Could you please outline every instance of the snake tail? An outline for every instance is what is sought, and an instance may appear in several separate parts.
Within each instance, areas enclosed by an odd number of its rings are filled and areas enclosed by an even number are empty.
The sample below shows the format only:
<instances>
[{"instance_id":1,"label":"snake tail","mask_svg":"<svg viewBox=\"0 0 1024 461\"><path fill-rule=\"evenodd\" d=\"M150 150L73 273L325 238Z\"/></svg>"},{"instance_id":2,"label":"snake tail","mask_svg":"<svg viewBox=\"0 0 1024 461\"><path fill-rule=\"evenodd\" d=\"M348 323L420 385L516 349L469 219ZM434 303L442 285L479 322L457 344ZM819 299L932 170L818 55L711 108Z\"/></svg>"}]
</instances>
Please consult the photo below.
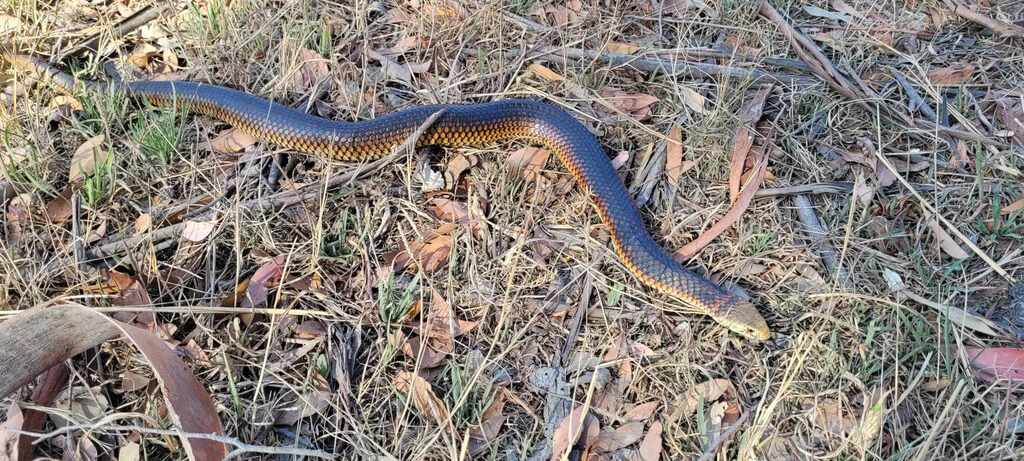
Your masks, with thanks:
<instances>
[{"instance_id":1,"label":"snake tail","mask_svg":"<svg viewBox=\"0 0 1024 461\"><path fill-rule=\"evenodd\" d=\"M320 118L250 94L225 87L188 81L138 81L108 84L113 87L158 106L177 106L222 120L259 139L302 152L343 161L364 161L387 155L438 109L446 110L419 138L417 146L436 145L450 147L477 146L502 140L520 139L538 143L553 152L595 204L600 217L609 229L615 252L628 270L647 286L675 298L708 315L724 327L748 339L763 340L770 338L770 330L754 305L679 264L647 232L639 212L598 141L583 125L564 110L543 102L521 99L508 99L476 104L449 104L416 106L365 121L343 122ZM99 88L105 84L94 81L77 79L36 57L10 54L6 59L19 68L45 77L66 89L81 85L87 88Z\"/></svg>"}]
</instances>

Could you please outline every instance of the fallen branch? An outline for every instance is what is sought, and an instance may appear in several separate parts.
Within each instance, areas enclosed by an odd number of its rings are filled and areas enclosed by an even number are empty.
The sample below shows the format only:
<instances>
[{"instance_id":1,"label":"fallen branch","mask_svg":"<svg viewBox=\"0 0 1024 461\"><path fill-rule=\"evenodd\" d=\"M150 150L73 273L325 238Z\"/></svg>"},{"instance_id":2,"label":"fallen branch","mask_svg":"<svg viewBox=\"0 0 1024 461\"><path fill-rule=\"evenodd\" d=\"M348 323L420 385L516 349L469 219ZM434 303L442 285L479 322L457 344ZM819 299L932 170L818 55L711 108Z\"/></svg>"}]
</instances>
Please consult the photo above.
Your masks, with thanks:
<instances>
[{"instance_id":1,"label":"fallen branch","mask_svg":"<svg viewBox=\"0 0 1024 461\"><path fill-rule=\"evenodd\" d=\"M86 255L88 259L103 259L112 257L120 251L127 251L137 246L147 240L151 240L155 242L177 237L181 233L187 222L182 222L155 230L151 233L138 235L131 237L114 241L89 250L87 251Z\"/></svg>"},{"instance_id":2,"label":"fallen branch","mask_svg":"<svg viewBox=\"0 0 1024 461\"><path fill-rule=\"evenodd\" d=\"M780 82L788 84L810 84L814 80L802 75L772 73L758 69L752 69L730 66L651 57L644 57L628 54L604 52L572 48L550 47L539 47L526 57L530 60L543 59L548 56L554 56L563 59L599 61L612 66L627 66L643 72L659 72L671 75L679 75L693 77L726 77L744 80L758 81L765 80ZM522 53L521 49L507 50L506 54L518 56Z\"/></svg>"},{"instance_id":3,"label":"fallen branch","mask_svg":"<svg viewBox=\"0 0 1024 461\"><path fill-rule=\"evenodd\" d=\"M866 88L856 86L842 74L811 40L797 30L766 0L762 0L759 9L761 15L775 23L790 42L796 52L810 67L811 71L834 90L869 112L878 111L890 121L921 130L920 134L933 134L937 132L960 139L1008 148L1008 144L983 135L946 127L928 120L918 119L882 104L869 105L869 100L878 100L878 95Z\"/></svg>"},{"instance_id":4,"label":"fallen branch","mask_svg":"<svg viewBox=\"0 0 1024 461\"><path fill-rule=\"evenodd\" d=\"M855 101L864 99L868 96L863 93L841 74L831 62L811 40L798 31L766 0L762 0L759 10L761 14L776 24L791 43L801 59L809 65L813 73L835 90L844 96Z\"/></svg>"},{"instance_id":5,"label":"fallen branch","mask_svg":"<svg viewBox=\"0 0 1024 461\"><path fill-rule=\"evenodd\" d=\"M919 110L927 119L936 121L940 119L929 102L925 101L905 76L899 71L894 69L893 74L895 79L904 90L910 100L910 111Z\"/></svg>"},{"instance_id":6,"label":"fallen branch","mask_svg":"<svg viewBox=\"0 0 1024 461\"><path fill-rule=\"evenodd\" d=\"M827 239L828 232L821 223L810 200L805 195L797 195L793 199L796 206L798 218L804 226L803 230L812 244L812 248L819 254L826 269L839 282L840 286L847 288L849 284L849 273L840 265L836 250Z\"/></svg>"},{"instance_id":7,"label":"fallen branch","mask_svg":"<svg viewBox=\"0 0 1024 461\"><path fill-rule=\"evenodd\" d=\"M232 437L214 434L185 432L178 430L151 428L129 425L106 425L101 423L109 420L103 419L100 424L92 423L86 424L70 425L45 433L14 430L13 432L32 437L38 437L34 444L58 436L84 430L95 432L101 429L112 431L136 432L145 434L174 436L183 438L187 437L191 439L205 439L233 446L236 448L225 456L224 460L232 459L246 453L255 453L275 455L289 455L301 457L310 457L322 459L335 459L334 455L323 451L310 449L286 447L275 447L247 444Z\"/></svg>"},{"instance_id":8,"label":"fallen branch","mask_svg":"<svg viewBox=\"0 0 1024 461\"><path fill-rule=\"evenodd\" d=\"M767 198L787 195L800 194L827 194L831 193L840 194L853 192L853 182L832 182L830 183L820 183L760 189L754 195L755 198Z\"/></svg>"},{"instance_id":9,"label":"fallen branch","mask_svg":"<svg viewBox=\"0 0 1024 461\"><path fill-rule=\"evenodd\" d=\"M976 11L971 7L961 3L957 0L946 0L945 2L953 11L957 15L969 21L973 22L982 26L1003 37L1024 37L1024 28L1015 24L1000 21L982 14Z\"/></svg>"},{"instance_id":10,"label":"fallen branch","mask_svg":"<svg viewBox=\"0 0 1024 461\"><path fill-rule=\"evenodd\" d=\"M111 41L116 40L147 24L157 18L174 3L170 2L165 3L161 2L154 2L154 3L141 9L135 13L119 22L109 30L103 30L94 34L75 45L65 54L65 57L77 55L89 51L95 53L99 53L101 43L106 37Z\"/></svg>"}]
</instances>

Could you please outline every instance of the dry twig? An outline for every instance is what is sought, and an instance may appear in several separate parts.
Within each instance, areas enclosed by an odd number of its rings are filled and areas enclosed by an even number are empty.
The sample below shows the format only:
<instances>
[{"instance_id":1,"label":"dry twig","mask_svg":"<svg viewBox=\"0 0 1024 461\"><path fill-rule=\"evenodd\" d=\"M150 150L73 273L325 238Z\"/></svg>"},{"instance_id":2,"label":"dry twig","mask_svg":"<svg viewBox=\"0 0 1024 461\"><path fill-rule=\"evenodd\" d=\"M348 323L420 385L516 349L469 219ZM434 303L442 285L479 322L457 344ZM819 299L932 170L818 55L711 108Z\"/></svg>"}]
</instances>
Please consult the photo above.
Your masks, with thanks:
<instances>
[{"instance_id":1,"label":"dry twig","mask_svg":"<svg viewBox=\"0 0 1024 461\"><path fill-rule=\"evenodd\" d=\"M839 282L840 286L848 287L849 275L845 268L840 265L836 250L827 239L828 232L821 223L810 200L806 196L798 194L793 198L799 220L804 226L804 232L812 243L812 246L820 256L825 267Z\"/></svg>"},{"instance_id":2,"label":"dry twig","mask_svg":"<svg viewBox=\"0 0 1024 461\"><path fill-rule=\"evenodd\" d=\"M966 5L958 0L945 0L945 3L952 9L954 13L963 18L970 21L983 26L995 33L1003 37L1024 37L1024 28L1015 24L1003 22L987 16L980 13L970 6Z\"/></svg>"},{"instance_id":3,"label":"dry twig","mask_svg":"<svg viewBox=\"0 0 1024 461\"><path fill-rule=\"evenodd\" d=\"M800 75L773 73L761 70L731 66L652 57L643 57L621 53L603 52L574 48L544 46L533 50L527 59L545 59L552 56L562 59L603 62L608 65L629 67L645 72L658 72L666 74L694 77L727 77L747 81L756 81L766 80L790 84L805 85L812 82L810 78ZM522 49L510 49L505 54L516 56L521 55Z\"/></svg>"},{"instance_id":4,"label":"dry twig","mask_svg":"<svg viewBox=\"0 0 1024 461\"><path fill-rule=\"evenodd\" d=\"M996 146L1007 147L1005 143L989 137L944 126L928 120L916 119L907 114L896 111L885 105L879 104L870 105L868 101L878 99L878 95L863 86L855 86L842 74L811 40L793 27L767 0L762 0L759 13L777 25L790 42L796 52L811 68L812 72L837 92L868 111L873 112L877 109L888 119L898 124L915 128L929 134L937 132L958 138Z\"/></svg>"},{"instance_id":5,"label":"dry twig","mask_svg":"<svg viewBox=\"0 0 1024 461\"><path fill-rule=\"evenodd\" d=\"M86 52L99 53L101 47L101 43L105 40L114 41L149 23L159 17L166 10L176 2L154 2L121 21L108 30L103 30L94 34L75 45L64 56L74 56Z\"/></svg>"}]
</instances>

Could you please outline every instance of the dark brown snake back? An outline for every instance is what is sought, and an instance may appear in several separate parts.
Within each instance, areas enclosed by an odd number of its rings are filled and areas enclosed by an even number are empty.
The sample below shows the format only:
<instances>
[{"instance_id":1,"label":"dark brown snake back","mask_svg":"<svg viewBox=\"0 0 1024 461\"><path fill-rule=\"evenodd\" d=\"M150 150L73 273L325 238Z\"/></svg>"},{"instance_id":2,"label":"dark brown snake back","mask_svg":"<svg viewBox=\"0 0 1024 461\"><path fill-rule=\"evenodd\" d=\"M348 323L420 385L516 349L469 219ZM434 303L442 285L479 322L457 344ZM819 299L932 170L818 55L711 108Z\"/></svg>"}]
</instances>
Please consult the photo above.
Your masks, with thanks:
<instances>
[{"instance_id":1,"label":"dark brown snake back","mask_svg":"<svg viewBox=\"0 0 1024 461\"><path fill-rule=\"evenodd\" d=\"M258 138L300 151L346 161L358 161L377 158L389 153L439 109L446 110L419 139L417 145L463 146L484 144L504 139L526 139L534 141L553 151L577 181L590 195L602 219L609 229L616 252L628 269L646 284L700 309L731 330L753 339L766 339L769 335L768 327L753 305L683 267L651 238L638 211L599 143L586 128L566 112L548 104L529 100L513 99L478 104L417 106L367 121L341 122L323 119L247 93L219 86L183 81L145 81L125 84L123 88L130 94L147 100L154 105L182 107L223 120ZM33 63L39 72L40 63Z\"/></svg>"}]
</instances>

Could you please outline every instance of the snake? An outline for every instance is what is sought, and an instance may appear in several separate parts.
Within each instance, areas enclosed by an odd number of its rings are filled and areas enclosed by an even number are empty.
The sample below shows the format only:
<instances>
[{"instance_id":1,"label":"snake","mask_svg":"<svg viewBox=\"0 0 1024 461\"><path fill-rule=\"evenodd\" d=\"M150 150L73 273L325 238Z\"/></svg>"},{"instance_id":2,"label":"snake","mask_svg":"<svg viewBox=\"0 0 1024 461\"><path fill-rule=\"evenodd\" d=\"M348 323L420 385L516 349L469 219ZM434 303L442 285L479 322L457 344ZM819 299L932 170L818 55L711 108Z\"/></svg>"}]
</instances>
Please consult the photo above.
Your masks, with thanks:
<instances>
[{"instance_id":1,"label":"snake","mask_svg":"<svg viewBox=\"0 0 1024 461\"><path fill-rule=\"evenodd\" d=\"M366 120L338 121L322 118L252 94L227 87L186 80L142 80L128 82L80 79L33 55L4 53L3 57L17 69L48 80L70 93L78 84L88 89L112 88L157 107L175 107L218 119L257 139L300 152L344 162L369 161L385 156L420 129L415 147L435 146L452 148L478 146L508 140L537 143L553 153L589 197L609 233L615 253L627 270L643 284L704 314L728 330L753 341L763 341L772 337L768 325L753 303L683 266L649 234L639 211L600 143L586 127L566 111L552 104L532 99L501 99L477 103L435 104L413 106Z\"/></svg>"}]
</instances>

